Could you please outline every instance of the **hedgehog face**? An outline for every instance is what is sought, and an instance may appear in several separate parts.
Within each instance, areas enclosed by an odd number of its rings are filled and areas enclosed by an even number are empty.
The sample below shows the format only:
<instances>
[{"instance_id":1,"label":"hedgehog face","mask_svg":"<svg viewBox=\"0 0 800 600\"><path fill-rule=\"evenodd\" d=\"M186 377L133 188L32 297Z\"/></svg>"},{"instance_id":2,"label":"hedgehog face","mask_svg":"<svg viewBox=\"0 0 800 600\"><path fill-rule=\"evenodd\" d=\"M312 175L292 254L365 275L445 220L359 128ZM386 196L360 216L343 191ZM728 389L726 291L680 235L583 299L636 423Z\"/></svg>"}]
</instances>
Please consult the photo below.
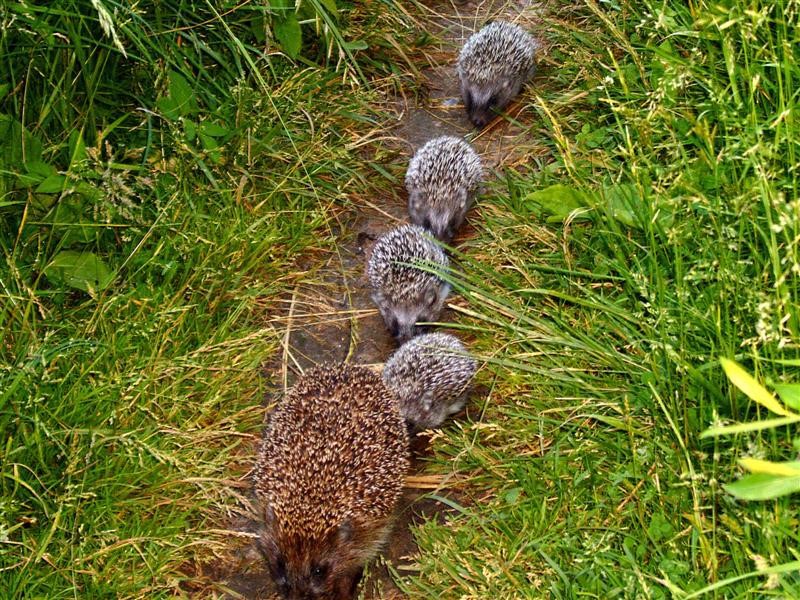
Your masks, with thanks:
<instances>
[{"instance_id":1,"label":"hedgehog face","mask_svg":"<svg viewBox=\"0 0 800 600\"><path fill-rule=\"evenodd\" d=\"M521 89L522 81L516 78L505 77L483 85L476 84L468 81L462 81L462 94L469 119L476 127L482 128L496 116L497 112L505 108Z\"/></svg>"},{"instance_id":2,"label":"hedgehog face","mask_svg":"<svg viewBox=\"0 0 800 600\"><path fill-rule=\"evenodd\" d=\"M447 243L451 241L462 223L467 209L469 200L467 190L463 189L459 190L451 200L443 204L454 207L452 212L432 209L422 190L412 189L409 194L409 213L410 219L413 223L422 227L429 231L440 241Z\"/></svg>"},{"instance_id":3,"label":"hedgehog face","mask_svg":"<svg viewBox=\"0 0 800 600\"><path fill-rule=\"evenodd\" d=\"M418 297L406 302L394 301L383 294L377 293L373 294L373 298L392 336L401 344L419 334L424 333L426 327L416 324L420 322L429 322L437 320L450 289L450 285L442 282L438 285L429 285Z\"/></svg>"},{"instance_id":4,"label":"hedgehog face","mask_svg":"<svg viewBox=\"0 0 800 600\"><path fill-rule=\"evenodd\" d=\"M415 416L413 424L417 432L424 430L438 427L449 417L461 411L466 403L465 394L458 397L450 403L444 403L433 398L429 391L421 404L419 414ZM408 423L412 423L411 418Z\"/></svg>"},{"instance_id":5,"label":"hedgehog face","mask_svg":"<svg viewBox=\"0 0 800 600\"><path fill-rule=\"evenodd\" d=\"M358 552L353 550L358 543L349 524L343 524L322 540L303 539L302 535L281 536L275 527L275 522L270 520L268 508L264 527L256 539L256 544L264 558L279 596L285 600L351 600L354 596L364 568L356 562Z\"/></svg>"}]
</instances>

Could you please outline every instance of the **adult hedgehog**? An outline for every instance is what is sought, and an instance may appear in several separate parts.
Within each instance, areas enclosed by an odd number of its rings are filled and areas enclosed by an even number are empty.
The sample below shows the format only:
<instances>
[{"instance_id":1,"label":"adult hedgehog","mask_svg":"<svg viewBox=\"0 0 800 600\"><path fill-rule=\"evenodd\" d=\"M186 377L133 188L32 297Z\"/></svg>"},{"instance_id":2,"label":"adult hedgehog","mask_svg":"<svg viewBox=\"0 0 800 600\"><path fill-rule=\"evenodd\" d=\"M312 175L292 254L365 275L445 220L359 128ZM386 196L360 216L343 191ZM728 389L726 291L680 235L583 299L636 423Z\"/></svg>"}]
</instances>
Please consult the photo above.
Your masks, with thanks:
<instances>
[{"instance_id":1,"label":"adult hedgehog","mask_svg":"<svg viewBox=\"0 0 800 600\"><path fill-rule=\"evenodd\" d=\"M397 401L387 389L379 376L366 368L339 364L321 366L307 371L270 415L255 470L255 489L262 521L256 542L266 561L278 592L285 600L348 600L354 597L365 563L377 553L389 533L394 509L401 492L409 462L408 435Z\"/></svg>"},{"instance_id":2,"label":"adult hedgehog","mask_svg":"<svg viewBox=\"0 0 800 600\"><path fill-rule=\"evenodd\" d=\"M519 93L522 87L533 75L535 68L535 53L537 45L533 37L519 26L504 21L496 21L487 25L468 39L462 48L458 57L457 70L460 81L462 96L471 122L478 128L484 127L493 117L494 112L501 110Z\"/></svg>"}]
</instances>

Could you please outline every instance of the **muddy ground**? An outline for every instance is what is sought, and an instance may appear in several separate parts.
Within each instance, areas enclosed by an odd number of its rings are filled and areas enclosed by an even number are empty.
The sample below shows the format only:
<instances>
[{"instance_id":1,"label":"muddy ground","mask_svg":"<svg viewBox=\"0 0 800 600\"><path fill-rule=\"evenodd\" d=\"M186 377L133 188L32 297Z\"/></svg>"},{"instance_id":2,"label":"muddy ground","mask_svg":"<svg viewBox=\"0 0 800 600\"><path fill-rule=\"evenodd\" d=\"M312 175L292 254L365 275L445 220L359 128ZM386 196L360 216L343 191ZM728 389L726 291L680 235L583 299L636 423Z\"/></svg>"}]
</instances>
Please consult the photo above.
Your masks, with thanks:
<instances>
[{"instance_id":1,"label":"muddy ground","mask_svg":"<svg viewBox=\"0 0 800 600\"><path fill-rule=\"evenodd\" d=\"M340 243L338 253L314 268L319 284L296 290L287 307L285 349L279 361L267 366L268 378L282 387L287 386L305 369L321 362L344 361L380 367L396 347L371 301L365 273L366 262L375 240L380 234L408 219L404 201L381 199L381 206L359 206L340 217ZM407 161L416 149L432 138L446 134L467 137L482 157L488 179L502 169L526 158L515 150L530 145L525 128L513 125L515 119L526 122L530 119L519 102L508 108L511 122L499 118L477 133L468 121L460 99L455 67L458 50L469 35L488 21L499 18L514 21L535 32L538 15L534 4L524 1L489 1L483 2L449 3L430 2L424 27L441 41L441 49L431 55L437 64L423 72L424 105L411 105L412 99L396 98L391 105L397 116L392 149L401 153ZM365 600L405 598L394 583L388 565L401 574L410 570L417 547L409 529L415 523L433 518L442 518L450 508L426 496L431 492L462 501L457 491L446 489L441 477L425 474L425 440L420 440L414 446L415 462L401 503L393 532L381 559L370 565L361 593ZM273 597L269 581L254 547L246 545L235 551L234 566L228 565L218 575L217 589L229 598L261 599ZM453 242L457 244L475 233L467 224ZM469 216L469 220L480 219L480 200ZM240 531L248 529L248 524L243 520L231 527ZM471 405L479 405L480 390L474 390Z\"/></svg>"}]
</instances>

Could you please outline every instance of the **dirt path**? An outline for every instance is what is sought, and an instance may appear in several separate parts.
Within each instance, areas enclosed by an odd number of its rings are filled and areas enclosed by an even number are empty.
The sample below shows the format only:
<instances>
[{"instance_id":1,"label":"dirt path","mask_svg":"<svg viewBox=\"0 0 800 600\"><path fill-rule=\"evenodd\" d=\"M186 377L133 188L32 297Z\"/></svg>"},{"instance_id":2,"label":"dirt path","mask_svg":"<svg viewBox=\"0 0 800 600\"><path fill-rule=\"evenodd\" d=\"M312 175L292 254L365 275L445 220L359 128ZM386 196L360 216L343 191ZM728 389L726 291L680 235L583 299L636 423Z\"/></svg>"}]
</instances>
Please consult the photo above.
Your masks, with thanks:
<instances>
[{"instance_id":1,"label":"dirt path","mask_svg":"<svg viewBox=\"0 0 800 600\"><path fill-rule=\"evenodd\" d=\"M322 283L296 290L288 309L286 341L283 356L270 375L281 387L290 385L298 373L313 365L328 361L346 361L380 367L396 347L371 301L365 271L366 262L375 240L381 233L407 220L406 203L391 199L379 199L381 206L369 205L354 199L357 208L339 217L340 241L338 254L330 257L327 263L315 268L316 278ZM476 132L468 121L460 99L455 67L458 50L469 35L489 20L501 18L518 23L535 32L537 13L529 1L488 1L484 2L448 3L434 2L427 8L428 14L421 26L442 41L429 57L435 65L423 72L427 101L421 107L399 98L389 101L398 118L391 149L399 152L406 163L416 149L432 138L447 134L467 137L482 157L488 178L493 178L496 171L525 158L514 149L532 145L519 137L528 135L523 128L498 119L481 132ZM440 489L441 478L425 474L424 448L415 447L416 460L399 508L397 521L382 559L370 566L361 594L367 600L404 598L391 577L388 565L402 574L411 567L416 547L410 528L416 522L441 517L449 508L424 496L432 491L458 498L457 491ZM223 577L230 598L272 598L268 577L253 547L240 550L235 576ZM510 116L528 123L534 115L524 113L521 103L515 103L507 110ZM474 230L466 225L455 240L456 244L474 235ZM470 213L469 220L480 219L480 205Z\"/></svg>"}]
</instances>

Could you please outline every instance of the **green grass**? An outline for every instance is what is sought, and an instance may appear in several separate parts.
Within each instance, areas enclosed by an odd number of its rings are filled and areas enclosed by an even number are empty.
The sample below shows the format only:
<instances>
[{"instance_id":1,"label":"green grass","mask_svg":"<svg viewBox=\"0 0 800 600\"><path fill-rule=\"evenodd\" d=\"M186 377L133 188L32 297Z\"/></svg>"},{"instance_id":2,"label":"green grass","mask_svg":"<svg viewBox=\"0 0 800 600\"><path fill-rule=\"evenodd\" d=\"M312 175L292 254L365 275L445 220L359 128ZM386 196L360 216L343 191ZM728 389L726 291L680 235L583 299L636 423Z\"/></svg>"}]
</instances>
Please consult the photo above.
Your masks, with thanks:
<instances>
[{"instance_id":1,"label":"green grass","mask_svg":"<svg viewBox=\"0 0 800 600\"><path fill-rule=\"evenodd\" d=\"M798 102L797 44L800 22L796 7L777 3L684 3L667 1L550 8L548 68L529 98L528 113L539 117L531 126L549 139L551 154L542 168L506 173L489 191L473 220L481 234L463 248L460 310L487 365L483 377L490 390L467 422L454 426L437 446L437 465L467 477L473 495L444 523L428 523L419 529L419 576L403 580L409 594L454 598L684 597L701 590L710 597L796 597L800 592L796 566L781 575L757 572L798 560L797 510L792 496L762 503L737 501L720 486L741 476L736 460L744 455L784 460L795 455L794 428L701 440L700 433L713 423L746 421L769 416L728 385L717 358L734 356L763 379L797 381L797 369L773 361L798 358L799 305L797 131L793 118Z\"/></svg>"},{"instance_id":2,"label":"green grass","mask_svg":"<svg viewBox=\"0 0 800 600\"><path fill-rule=\"evenodd\" d=\"M797 453L793 428L701 440L709 424L756 420L768 415L728 385L717 358L734 357L764 381L797 381L797 368L776 361L798 358L800 209L797 202L798 8L790 3L618 2L547 6L541 34L550 44L537 85L523 97L537 143L536 160L499 175L471 218L479 235L462 246L455 302L463 333L486 364L480 376L486 392L434 442L430 470L458 474L458 502L437 493L454 511L418 527L418 573L398 579L411 597L461 598L794 597L800 595L797 561L798 514L791 497L765 502L738 502L721 487L740 477L740 456L787 460ZM411 16L376 5L340 6L333 22L329 2L310 2L296 20L247 3L215 8L180 2L159 5L164 13L120 14L114 25L129 59L108 34L99 35L97 10L76 0L60 12L30 12L15 3L0 9L26 26L1 30L0 129L0 358L0 587L8 597L165 597L183 593L212 594L208 569L232 544L220 527L244 494L266 389L276 382L261 373L286 333L273 318L297 283L315 277L296 261L334 253L336 215L350 200L396 194L398 182L374 177L398 171L391 152L377 147L372 160L359 152L384 121L370 106L414 77L398 60L421 52L399 34ZM301 20L305 35L296 64L261 51L276 27L288 53Z\"/></svg>"},{"instance_id":3,"label":"green grass","mask_svg":"<svg viewBox=\"0 0 800 600\"><path fill-rule=\"evenodd\" d=\"M349 41L379 36L400 17L395 12L367 13L345 6L338 22L315 37L310 30L298 67L276 55L267 59L251 26L266 10L233 3L224 23L184 3L141 3L135 19L122 14L116 28L130 55L126 60L111 41L97 38L97 13L88 2L63 3L63 11L23 12L21 4L7 6L27 27L1 30L3 54L0 93L0 331L3 341L0 353L0 587L3 597L35 598L170 597L190 592L213 594L213 564L227 560L234 538L224 530L246 491L254 443L260 431L267 389L279 383L263 370L285 336L281 302L299 282L315 279L315 268L297 267L300 256L310 263L335 251L335 220L351 194L376 194L358 153L379 125L379 116L371 106L376 92L356 86L351 64L331 65L318 41L347 34ZM360 69L376 80L384 75L390 50L377 48ZM170 12L158 20L149 10Z\"/></svg>"}]
</instances>

